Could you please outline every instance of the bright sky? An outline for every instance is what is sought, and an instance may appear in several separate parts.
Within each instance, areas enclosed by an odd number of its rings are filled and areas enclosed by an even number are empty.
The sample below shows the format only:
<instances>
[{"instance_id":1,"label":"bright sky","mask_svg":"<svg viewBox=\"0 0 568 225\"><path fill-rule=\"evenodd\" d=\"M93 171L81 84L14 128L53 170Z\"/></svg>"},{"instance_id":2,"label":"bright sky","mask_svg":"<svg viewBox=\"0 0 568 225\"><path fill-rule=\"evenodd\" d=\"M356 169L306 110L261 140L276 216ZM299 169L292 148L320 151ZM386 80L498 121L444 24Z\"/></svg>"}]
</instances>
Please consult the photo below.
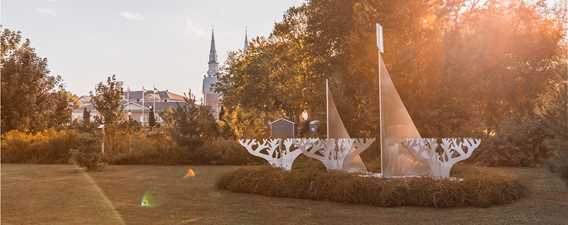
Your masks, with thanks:
<instances>
[{"instance_id":1,"label":"bright sky","mask_svg":"<svg viewBox=\"0 0 568 225\"><path fill-rule=\"evenodd\" d=\"M33 46L41 57L47 57L50 71L54 74L61 75L67 89L78 95L85 95L110 74L115 74L133 90L150 89L154 86L161 90L167 89L181 94L189 89L197 96L201 96L202 79L207 69L211 27L215 29L216 47L220 62L224 63L228 52L243 47L245 26L248 27L249 40L256 36L269 34L275 21L280 21L286 9L294 5L300 5L305 0L160 0L0 0L1 23L7 28L23 31L23 37L30 38Z\"/></svg>"}]
</instances>

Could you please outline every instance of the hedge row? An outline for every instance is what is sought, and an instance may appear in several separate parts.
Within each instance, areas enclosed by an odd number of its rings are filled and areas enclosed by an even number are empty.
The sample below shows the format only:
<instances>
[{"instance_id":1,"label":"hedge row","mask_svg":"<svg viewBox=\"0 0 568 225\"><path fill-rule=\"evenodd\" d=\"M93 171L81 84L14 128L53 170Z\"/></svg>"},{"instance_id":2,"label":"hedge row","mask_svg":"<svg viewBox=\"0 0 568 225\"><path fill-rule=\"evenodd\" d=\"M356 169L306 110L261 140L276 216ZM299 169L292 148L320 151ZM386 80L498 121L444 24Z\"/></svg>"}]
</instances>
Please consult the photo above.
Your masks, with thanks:
<instances>
[{"instance_id":1,"label":"hedge row","mask_svg":"<svg viewBox=\"0 0 568 225\"><path fill-rule=\"evenodd\" d=\"M507 178L491 174L486 174L479 172L466 172L462 181L440 180L434 180L430 178L384 179L364 177L356 175L338 172L329 173L322 170L300 169L289 172L266 167L255 167L251 168L241 168L224 175L217 183L218 188L238 192L259 194L269 196L334 201L338 202L364 204L386 207L409 206L431 207L440 208L469 206L486 207L508 203L521 198L525 192L525 188L515 181Z\"/></svg>"},{"instance_id":2,"label":"hedge row","mask_svg":"<svg viewBox=\"0 0 568 225\"><path fill-rule=\"evenodd\" d=\"M177 146L167 135L156 132L144 132L140 131L129 134L118 132L113 151L107 146L105 150L104 161L111 164L159 164L163 165L186 164L217 165L236 165L257 164L261 162L259 158L255 158L246 152L236 140L222 139L215 139L198 146ZM51 129L36 133L31 133L16 131L11 131L3 135L1 141L1 163L68 163L71 156L70 151L74 149L93 148L93 152L99 152L101 148L101 135L73 129L61 130Z\"/></svg>"}]
</instances>

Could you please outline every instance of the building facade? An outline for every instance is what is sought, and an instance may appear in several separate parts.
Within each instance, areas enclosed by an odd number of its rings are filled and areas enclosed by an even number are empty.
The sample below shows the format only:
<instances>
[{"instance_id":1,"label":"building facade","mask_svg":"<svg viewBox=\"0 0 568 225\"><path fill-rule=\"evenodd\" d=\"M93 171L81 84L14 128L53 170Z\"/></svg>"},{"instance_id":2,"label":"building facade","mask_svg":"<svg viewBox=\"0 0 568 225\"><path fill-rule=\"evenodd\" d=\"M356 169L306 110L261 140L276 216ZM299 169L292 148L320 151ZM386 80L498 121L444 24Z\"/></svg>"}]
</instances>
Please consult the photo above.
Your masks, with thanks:
<instances>
[{"instance_id":1,"label":"building facade","mask_svg":"<svg viewBox=\"0 0 568 225\"><path fill-rule=\"evenodd\" d=\"M163 119L159 115L169 109L174 109L185 104L184 96L172 92L167 90L162 91L156 90L144 90L142 91L124 91L122 103L123 101L125 119L131 118L143 125L148 125L149 112L154 108L154 113L157 123L163 123ZM72 111L72 120L83 121L83 112L85 108L90 111L91 117L91 121L98 117L98 113L92 104L90 96L83 96L79 98L79 104L80 106Z\"/></svg>"}]
</instances>

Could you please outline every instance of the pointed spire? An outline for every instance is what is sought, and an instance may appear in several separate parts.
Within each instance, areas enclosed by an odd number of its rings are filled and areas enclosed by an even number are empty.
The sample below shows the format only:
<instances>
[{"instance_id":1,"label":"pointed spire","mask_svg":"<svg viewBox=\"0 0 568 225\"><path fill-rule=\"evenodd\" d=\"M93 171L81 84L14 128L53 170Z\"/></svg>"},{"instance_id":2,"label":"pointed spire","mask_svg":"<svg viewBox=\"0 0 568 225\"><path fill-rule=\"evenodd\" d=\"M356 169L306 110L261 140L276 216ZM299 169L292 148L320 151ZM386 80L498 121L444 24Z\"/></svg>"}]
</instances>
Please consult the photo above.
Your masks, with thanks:
<instances>
[{"instance_id":1,"label":"pointed spire","mask_svg":"<svg viewBox=\"0 0 568 225\"><path fill-rule=\"evenodd\" d=\"M209 64L217 64L217 57L215 45L214 32L213 28L212 27L211 40L210 50L209 57Z\"/></svg>"},{"instance_id":2,"label":"pointed spire","mask_svg":"<svg viewBox=\"0 0 568 225\"><path fill-rule=\"evenodd\" d=\"M244 42L244 46L243 50L246 51L248 47L248 37L247 28L245 25L245 35Z\"/></svg>"}]
</instances>

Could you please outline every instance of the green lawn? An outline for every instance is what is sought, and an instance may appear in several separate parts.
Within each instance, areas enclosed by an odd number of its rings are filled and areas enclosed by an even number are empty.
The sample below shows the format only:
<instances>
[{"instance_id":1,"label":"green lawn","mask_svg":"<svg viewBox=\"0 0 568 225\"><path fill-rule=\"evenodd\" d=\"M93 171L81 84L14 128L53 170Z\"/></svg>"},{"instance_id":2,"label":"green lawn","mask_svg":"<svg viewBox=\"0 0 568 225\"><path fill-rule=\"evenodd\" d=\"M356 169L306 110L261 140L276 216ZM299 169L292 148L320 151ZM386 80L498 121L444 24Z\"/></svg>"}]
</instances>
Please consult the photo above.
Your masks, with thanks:
<instances>
[{"instance_id":1,"label":"green lawn","mask_svg":"<svg viewBox=\"0 0 568 225\"><path fill-rule=\"evenodd\" d=\"M507 205L488 208L467 208L439 209L406 207L388 208L294 199L276 198L220 191L215 188L215 182L223 173L236 168L227 166L198 166L192 167L196 173L195 177L183 178L190 166L108 166L103 172L87 173L82 172L69 165L9 165L2 165L1 203L1 223L18 225L37 224L83 224L226 224L230 225L279 224L342 224L446 224L450 225L467 224L535 224L564 225L568 224L568 191L562 181L542 168L532 169L503 168L493 169L501 173L518 177L531 191L528 197ZM145 193L150 193L153 207L140 207L141 200Z\"/></svg>"}]
</instances>

